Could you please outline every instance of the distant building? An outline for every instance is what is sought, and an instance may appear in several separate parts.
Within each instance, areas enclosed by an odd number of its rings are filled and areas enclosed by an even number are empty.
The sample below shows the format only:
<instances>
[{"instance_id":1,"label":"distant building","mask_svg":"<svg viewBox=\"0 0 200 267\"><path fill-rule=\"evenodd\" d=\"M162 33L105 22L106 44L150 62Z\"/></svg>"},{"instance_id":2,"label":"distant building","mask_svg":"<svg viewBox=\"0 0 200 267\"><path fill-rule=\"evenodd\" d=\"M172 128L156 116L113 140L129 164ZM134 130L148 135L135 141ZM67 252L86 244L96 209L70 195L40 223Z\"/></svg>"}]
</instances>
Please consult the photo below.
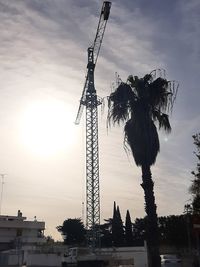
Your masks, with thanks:
<instances>
[{"instance_id":1,"label":"distant building","mask_svg":"<svg viewBox=\"0 0 200 267\"><path fill-rule=\"evenodd\" d=\"M27 218L22 216L22 213L19 209L18 212L17 216L0 215L0 251L9 249L27 247L31 247L45 242L44 234L45 226L45 222L37 221L36 218L32 221L29 221L25 219Z\"/></svg>"}]
</instances>

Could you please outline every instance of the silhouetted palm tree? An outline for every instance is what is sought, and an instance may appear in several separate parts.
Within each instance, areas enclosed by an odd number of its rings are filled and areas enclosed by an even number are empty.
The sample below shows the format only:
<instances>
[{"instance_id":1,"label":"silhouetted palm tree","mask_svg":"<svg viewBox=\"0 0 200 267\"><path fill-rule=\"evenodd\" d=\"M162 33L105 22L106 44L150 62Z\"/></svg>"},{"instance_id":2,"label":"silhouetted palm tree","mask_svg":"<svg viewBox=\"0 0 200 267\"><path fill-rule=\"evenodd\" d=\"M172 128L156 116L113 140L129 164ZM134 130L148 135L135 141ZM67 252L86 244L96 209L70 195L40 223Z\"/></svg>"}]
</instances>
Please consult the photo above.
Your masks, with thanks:
<instances>
[{"instance_id":1,"label":"silhouetted palm tree","mask_svg":"<svg viewBox=\"0 0 200 267\"><path fill-rule=\"evenodd\" d=\"M155 201L153 188L154 184L152 180L150 167L155 163L157 155L160 149L157 129L154 122L157 122L159 128L163 128L165 131L170 132L171 128L168 117L167 112L172 109L177 90L165 79L160 77L156 79L155 75L155 71L150 74L145 75L142 79L135 76L129 76L126 83L121 82L113 93L112 92L108 99L108 122L113 124L123 122L125 123L124 131L125 133L125 143L130 146L135 162L137 166L141 166L142 172L142 183L141 185L144 191L145 205L145 210L147 214L148 225L146 230L147 244L149 255L149 266L154 267L160 267L159 247L157 217Z\"/></svg>"}]
</instances>

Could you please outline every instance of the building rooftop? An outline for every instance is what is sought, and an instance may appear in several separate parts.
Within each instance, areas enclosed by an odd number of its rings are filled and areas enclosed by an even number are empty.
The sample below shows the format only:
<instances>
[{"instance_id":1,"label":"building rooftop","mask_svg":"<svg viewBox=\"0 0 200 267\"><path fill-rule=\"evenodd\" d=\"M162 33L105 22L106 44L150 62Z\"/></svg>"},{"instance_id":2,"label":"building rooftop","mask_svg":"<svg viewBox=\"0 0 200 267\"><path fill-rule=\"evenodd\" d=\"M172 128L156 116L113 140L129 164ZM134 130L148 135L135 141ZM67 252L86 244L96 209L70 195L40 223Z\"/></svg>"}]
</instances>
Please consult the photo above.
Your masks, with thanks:
<instances>
[{"instance_id":1,"label":"building rooftop","mask_svg":"<svg viewBox=\"0 0 200 267\"><path fill-rule=\"evenodd\" d=\"M0 229L5 228L13 228L13 227L17 228L21 228L21 227L25 229L25 228L32 229L39 229L44 230L45 228L45 222L41 221L37 221L35 216L35 219L31 221L26 220L27 218L22 216L22 213L19 209L17 215L18 216L0 215Z\"/></svg>"},{"instance_id":2,"label":"building rooftop","mask_svg":"<svg viewBox=\"0 0 200 267\"><path fill-rule=\"evenodd\" d=\"M26 219L27 218L22 216L22 213L19 209L17 215L17 216L2 215L0 215L0 219L1 221L5 221L6 219L6 221L19 220L23 221L26 220Z\"/></svg>"}]
</instances>

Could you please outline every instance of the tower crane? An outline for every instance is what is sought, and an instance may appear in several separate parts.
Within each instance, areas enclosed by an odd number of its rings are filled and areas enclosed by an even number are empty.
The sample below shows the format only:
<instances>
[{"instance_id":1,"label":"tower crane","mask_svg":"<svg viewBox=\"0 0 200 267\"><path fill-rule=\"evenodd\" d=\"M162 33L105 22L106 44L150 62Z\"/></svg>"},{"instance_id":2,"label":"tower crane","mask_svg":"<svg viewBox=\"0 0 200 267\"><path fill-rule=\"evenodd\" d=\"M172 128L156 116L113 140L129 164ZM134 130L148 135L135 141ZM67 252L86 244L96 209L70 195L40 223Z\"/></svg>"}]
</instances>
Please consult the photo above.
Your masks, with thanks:
<instances>
[{"instance_id":1,"label":"tower crane","mask_svg":"<svg viewBox=\"0 0 200 267\"><path fill-rule=\"evenodd\" d=\"M88 245L94 248L99 246L99 242L100 206L99 179L99 161L98 138L98 106L102 104L102 100L96 93L94 82L94 72L100 50L106 26L109 17L111 5L111 1L104 1L102 7L99 20L95 38L93 44L88 49L88 59L86 80L85 81L78 111L76 119L74 124L79 124L83 111L85 105L86 109L86 226L88 234L87 238L88 242Z\"/></svg>"}]
</instances>

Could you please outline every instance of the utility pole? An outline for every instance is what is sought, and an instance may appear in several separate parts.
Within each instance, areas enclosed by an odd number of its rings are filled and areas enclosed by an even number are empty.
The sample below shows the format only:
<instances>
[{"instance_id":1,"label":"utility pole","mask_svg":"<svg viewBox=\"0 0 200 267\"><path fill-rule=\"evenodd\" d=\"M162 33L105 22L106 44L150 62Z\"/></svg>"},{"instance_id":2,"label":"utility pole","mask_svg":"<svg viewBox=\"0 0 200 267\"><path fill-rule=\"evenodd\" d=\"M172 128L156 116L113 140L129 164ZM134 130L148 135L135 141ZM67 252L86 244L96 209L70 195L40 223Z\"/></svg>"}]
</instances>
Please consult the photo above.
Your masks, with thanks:
<instances>
[{"instance_id":1,"label":"utility pole","mask_svg":"<svg viewBox=\"0 0 200 267\"><path fill-rule=\"evenodd\" d=\"M3 194L4 180L6 174L0 174L0 175L2 179L2 184L1 182L2 186L1 191L0 204L0 216L1 214L2 208Z\"/></svg>"},{"instance_id":2,"label":"utility pole","mask_svg":"<svg viewBox=\"0 0 200 267\"><path fill-rule=\"evenodd\" d=\"M82 215L81 213L82 217L82 221L84 225L85 220L84 215L85 217L84 212L84 207L85 209L84 204L84 202L82 202Z\"/></svg>"}]
</instances>

